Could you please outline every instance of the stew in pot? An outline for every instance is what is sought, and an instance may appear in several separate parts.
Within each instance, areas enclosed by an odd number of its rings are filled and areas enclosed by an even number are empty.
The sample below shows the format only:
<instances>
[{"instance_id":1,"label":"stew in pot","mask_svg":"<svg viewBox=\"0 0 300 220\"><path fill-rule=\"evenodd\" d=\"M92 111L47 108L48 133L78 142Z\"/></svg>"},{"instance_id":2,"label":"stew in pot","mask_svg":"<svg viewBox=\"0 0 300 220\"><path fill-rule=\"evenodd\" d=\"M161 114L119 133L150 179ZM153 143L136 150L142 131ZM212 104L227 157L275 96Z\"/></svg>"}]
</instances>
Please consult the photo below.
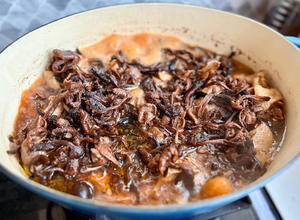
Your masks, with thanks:
<instances>
[{"instance_id":1,"label":"stew in pot","mask_svg":"<svg viewBox=\"0 0 300 220\"><path fill-rule=\"evenodd\" d=\"M46 186L84 198L119 203L138 205L183 203L218 196L238 190L261 176L266 170L279 148L283 137L285 126L283 97L277 89L271 87L263 71L255 73L248 67L236 61L233 53L224 56L199 47L186 44L176 37L147 33L132 35L113 34L92 45L72 51L55 49L52 53L49 63L44 73L23 93L13 133L10 137L11 149L8 153L16 155L29 178Z\"/></svg>"}]
</instances>

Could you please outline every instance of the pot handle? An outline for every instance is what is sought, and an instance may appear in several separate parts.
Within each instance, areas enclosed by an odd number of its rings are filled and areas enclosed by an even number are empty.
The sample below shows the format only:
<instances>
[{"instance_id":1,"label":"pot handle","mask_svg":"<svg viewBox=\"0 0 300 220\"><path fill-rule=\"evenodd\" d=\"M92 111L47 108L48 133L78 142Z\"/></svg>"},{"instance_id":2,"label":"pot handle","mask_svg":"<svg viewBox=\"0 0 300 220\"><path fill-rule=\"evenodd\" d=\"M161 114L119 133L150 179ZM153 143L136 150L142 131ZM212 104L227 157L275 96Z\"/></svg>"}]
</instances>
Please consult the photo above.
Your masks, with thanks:
<instances>
[{"instance_id":1,"label":"pot handle","mask_svg":"<svg viewBox=\"0 0 300 220\"><path fill-rule=\"evenodd\" d=\"M291 36L286 36L287 39L300 49L300 38Z\"/></svg>"}]
</instances>

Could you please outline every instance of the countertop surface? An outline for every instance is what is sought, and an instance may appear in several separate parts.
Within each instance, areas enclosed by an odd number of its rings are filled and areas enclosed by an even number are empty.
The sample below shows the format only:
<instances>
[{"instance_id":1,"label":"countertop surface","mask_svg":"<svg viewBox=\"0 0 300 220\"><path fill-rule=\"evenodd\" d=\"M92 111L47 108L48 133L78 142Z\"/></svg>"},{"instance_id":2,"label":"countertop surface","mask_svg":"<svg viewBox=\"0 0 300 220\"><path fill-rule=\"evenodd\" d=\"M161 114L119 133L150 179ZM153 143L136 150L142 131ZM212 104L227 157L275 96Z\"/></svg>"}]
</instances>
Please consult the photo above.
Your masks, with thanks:
<instances>
[{"instance_id":1,"label":"countertop surface","mask_svg":"<svg viewBox=\"0 0 300 220\"><path fill-rule=\"evenodd\" d=\"M291 165L285 172L268 184L267 183L266 188L273 202L283 218L292 220L296 219L300 219L300 180L300 158Z\"/></svg>"}]
</instances>

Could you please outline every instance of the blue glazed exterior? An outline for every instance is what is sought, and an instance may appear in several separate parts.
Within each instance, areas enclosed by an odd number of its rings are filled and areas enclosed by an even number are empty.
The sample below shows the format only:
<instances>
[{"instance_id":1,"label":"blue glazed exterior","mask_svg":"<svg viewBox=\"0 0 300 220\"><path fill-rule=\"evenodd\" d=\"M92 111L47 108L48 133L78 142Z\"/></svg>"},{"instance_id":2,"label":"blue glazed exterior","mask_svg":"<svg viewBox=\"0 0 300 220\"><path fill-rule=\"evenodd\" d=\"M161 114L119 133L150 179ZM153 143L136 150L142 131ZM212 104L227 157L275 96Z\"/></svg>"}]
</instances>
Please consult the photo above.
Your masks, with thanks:
<instances>
[{"instance_id":1,"label":"blue glazed exterior","mask_svg":"<svg viewBox=\"0 0 300 220\"><path fill-rule=\"evenodd\" d=\"M140 219L185 219L189 217L206 213L237 200L262 187L281 174L295 161L299 158L300 154L299 154L293 159L287 165L268 178L255 185L246 187L243 189L234 193L220 197L209 199L206 200L179 206L180 205L159 207L135 207L133 206L129 208L121 205L102 206L98 203L94 203L90 201L79 199L73 196L66 198L64 193L55 194L50 191L44 190L45 187L36 188L31 180L25 181L11 172L5 167L0 164L1 171L6 174L9 178L31 191L49 199L66 207L77 211L78 212L84 213L89 216L94 217L105 215L113 219L133 219L131 218ZM299 38L291 37L286 38L300 48L300 42Z\"/></svg>"},{"instance_id":2,"label":"blue glazed exterior","mask_svg":"<svg viewBox=\"0 0 300 220\"><path fill-rule=\"evenodd\" d=\"M291 36L286 36L286 38L290 41L296 46L299 48L300 48L300 38L295 37Z\"/></svg>"}]
</instances>

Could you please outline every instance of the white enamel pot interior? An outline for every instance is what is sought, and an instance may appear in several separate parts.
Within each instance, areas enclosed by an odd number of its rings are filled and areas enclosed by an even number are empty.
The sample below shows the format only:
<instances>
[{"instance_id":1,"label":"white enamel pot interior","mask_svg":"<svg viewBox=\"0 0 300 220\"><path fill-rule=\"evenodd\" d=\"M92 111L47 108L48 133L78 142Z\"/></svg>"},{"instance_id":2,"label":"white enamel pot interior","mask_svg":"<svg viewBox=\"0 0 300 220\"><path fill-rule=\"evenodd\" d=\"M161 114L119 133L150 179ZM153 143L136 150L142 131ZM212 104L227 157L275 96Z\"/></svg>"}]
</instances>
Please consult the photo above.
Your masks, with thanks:
<instances>
[{"instance_id":1,"label":"white enamel pot interior","mask_svg":"<svg viewBox=\"0 0 300 220\"><path fill-rule=\"evenodd\" d=\"M219 206L226 204L243 196L255 189L262 186L286 167L300 152L299 126L300 122L299 112L300 108L300 51L281 35L262 25L252 20L239 16L215 10L193 6L172 4L154 4L141 4L125 5L96 9L67 17L44 26L27 34L13 43L0 54L0 72L1 76L0 85L0 138L1 142L0 153L0 165L3 171L15 181L27 188L44 196L75 209L82 210L87 213L97 212L119 217L141 217L146 218L155 216L160 217L184 217L209 211ZM137 207L86 200L53 190L29 180L23 172L14 156L9 156L6 152L9 148L8 135L11 134L20 99L21 92L29 86L45 68L52 50L56 48L73 50L78 47L92 43L113 32L128 34L142 32L151 32L175 35L192 44L196 44L221 53L228 54L233 49L242 53L235 58L252 67L255 71L263 69L267 71L272 79L273 83L282 93L285 98L286 106L287 124L286 137L281 149L266 173L260 178L242 190L228 195L182 205L144 206Z\"/></svg>"}]
</instances>

